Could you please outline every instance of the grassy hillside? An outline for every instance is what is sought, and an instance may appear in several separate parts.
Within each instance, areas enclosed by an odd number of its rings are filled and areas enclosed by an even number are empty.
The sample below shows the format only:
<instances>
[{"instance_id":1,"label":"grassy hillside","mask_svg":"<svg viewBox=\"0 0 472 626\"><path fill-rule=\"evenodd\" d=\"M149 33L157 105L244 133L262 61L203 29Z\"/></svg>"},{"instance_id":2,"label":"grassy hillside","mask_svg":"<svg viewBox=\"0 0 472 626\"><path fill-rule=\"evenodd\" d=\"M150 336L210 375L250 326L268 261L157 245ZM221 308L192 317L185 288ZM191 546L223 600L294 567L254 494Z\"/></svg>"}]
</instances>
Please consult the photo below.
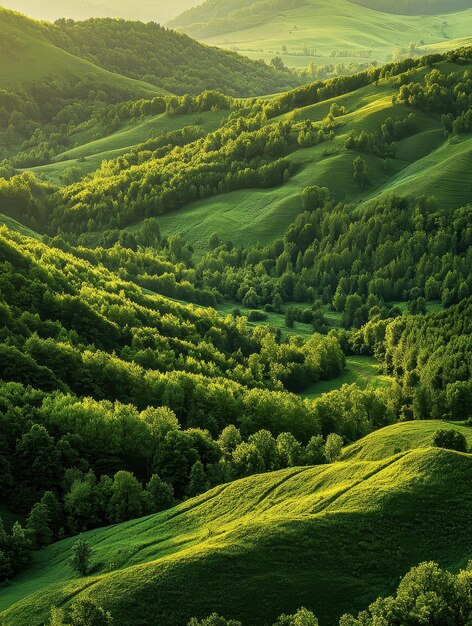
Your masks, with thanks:
<instances>
[{"instance_id":1,"label":"grassy hillside","mask_svg":"<svg viewBox=\"0 0 472 626\"><path fill-rule=\"evenodd\" d=\"M33 566L18 578L0 597L0 618L9 626L42 625L51 604L68 604L72 598L91 597L111 611L121 626L153 624L162 619L170 626L185 625L191 615L205 616L213 610L255 626L275 618L281 611L292 612L302 604L318 613L322 626L332 626L343 610L363 607L377 596L392 591L399 577L420 560L433 559L455 570L472 554L470 513L472 479L471 456L437 449L419 449L378 461L348 461L326 466L298 468L253 477L222 486L166 512L84 535L94 548L94 566L90 577L74 579L67 563L73 539L62 541L36 554Z\"/></svg>"},{"instance_id":2,"label":"grassy hillside","mask_svg":"<svg viewBox=\"0 0 472 626\"><path fill-rule=\"evenodd\" d=\"M30 229L21 224L17 221L10 217L0 213L0 226L7 226L10 230L21 233L26 236L41 240L41 236Z\"/></svg>"},{"instance_id":3,"label":"grassy hillside","mask_svg":"<svg viewBox=\"0 0 472 626\"><path fill-rule=\"evenodd\" d=\"M83 176L96 171L104 160L114 159L133 150L138 146L153 137L158 137L175 130L182 129L188 126L194 126L196 121L203 134L217 129L227 112L217 111L209 111L198 115L191 114L181 115L174 117L164 113L139 120L122 124L118 130L110 134L99 124L86 131L73 134L71 138L76 146L54 157L52 163L32 167L24 170L45 178L59 185L64 185L64 175L73 167Z\"/></svg>"},{"instance_id":4,"label":"grassy hillside","mask_svg":"<svg viewBox=\"0 0 472 626\"><path fill-rule=\"evenodd\" d=\"M100 67L88 60L76 56L56 46L50 41L41 25L19 15L0 8L0 37L2 41L2 53L0 57L0 88L11 90L22 90L46 80L53 81L73 81L79 79L90 79L101 84L103 89L118 88L137 98L155 95L162 92L157 87L145 82L118 75Z\"/></svg>"},{"instance_id":5,"label":"grassy hillside","mask_svg":"<svg viewBox=\"0 0 472 626\"><path fill-rule=\"evenodd\" d=\"M409 195L413 191L419 195L434 195L442 205L446 206L455 203L464 206L469 203L472 196L472 183L469 178L469 174L472 163L472 136L456 137L434 148L439 135L433 131L427 131L402 142L397 154L397 158L408 160L411 154L420 147L423 140L423 148L429 145L433 148L429 153L408 165L372 195L374 197L390 192L402 195Z\"/></svg>"},{"instance_id":6,"label":"grassy hillside","mask_svg":"<svg viewBox=\"0 0 472 626\"><path fill-rule=\"evenodd\" d=\"M358 133L362 131L376 132L387 117L404 118L411 109L402 105L392 103L392 96L398 91L392 79L379 82L317 104L301 107L282 116L280 120L320 122L328 113L333 103L346 108L346 113L337 118L339 125L334 141L295 151L289 156L297 170L281 188L238 190L191 203L179 212L168 213L160 217L161 226L167 236L181 231L197 250L205 250L211 233L215 232L239 245L260 242L265 245L284 232L300 210L300 194L307 185L327 186L336 200L366 204L373 199L383 197L392 192L405 195L435 195L443 206L460 206L470 202L472 189L470 181L471 137L467 134L449 139L444 138L444 127L437 115L416 111L415 131L410 136L397 141L395 157L387 161L371 154L362 155L368 165L371 184L363 190L353 181L353 153L344 149L345 141L351 132ZM450 71L448 64L439 64L439 69ZM415 80L415 74L410 74L410 79Z\"/></svg>"},{"instance_id":7,"label":"grassy hillside","mask_svg":"<svg viewBox=\"0 0 472 626\"><path fill-rule=\"evenodd\" d=\"M426 448L430 446L435 432L439 429L454 429L462 433L466 438L469 446L472 445L472 427L448 421L430 420L418 420L409 422L395 424L376 431L344 449L342 457L343 461L379 461L398 453L420 448Z\"/></svg>"},{"instance_id":8,"label":"grassy hillside","mask_svg":"<svg viewBox=\"0 0 472 626\"><path fill-rule=\"evenodd\" d=\"M312 385L301 394L305 397L315 398L334 389L338 389L345 384L357 384L362 390L370 386L377 387L383 387L389 385L392 380L388 377L379 374L379 364L373 357L367 356L350 356L346 358L346 366L344 372L338 377L329 381L320 381Z\"/></svg>"},{"instance_id":9,"label":"grassy hillside","mask_svg":"<svg viewBox=\"0 0 472 626\"><path fill-rule=\"evenodd\" d=\"M3 0L2 5L13 10L21 12L38 19L53 21L60 18L85 19L92 17L113 17L146 21L154 21L162 23L176 16L196 4L198 0L176 0L171 3L164 0L140 0L131 4L126 0L43 0L39 2L35 0Z\"/></svg>"},{"instance_id":10,"label":"grassy hillside","mask_svg":"<svg viewBox=\"0 0 472 626\"><path fill-rule=\"evenodd\" d=\"M422 14L422 15L438 13L445 13L464 10L470 8L470 0L349 0L352 2L373 9L390 13L395 13L407 15Z\"/></svg>"},{"instance_id":11,"label":"grassy hillside","mask_svg":"<svg viewBox=\"0 0 472 626\"><path fill-rule=\"evenodd\" d=\"M468 36L471 30L472 14L469 3L454 3L455 13L451 13L450 3L442 2L435 15L399 15L377 11L372 8L386 9L387 3L368 0L369 7L346 0L293 0L287 3L276 0L259 0L248 7L246 2L237 1L209 0L202 5L192 9L170 22L171 27L179 29L209 44L237 50L253 58L269 59L277 55L290 67L306 67L309 63L324 64L377 61L383 62L401 49L408 49L411 43L418 45L422 42L428 45ZM418 7L418 3L411 2L408 6ZM388 10L392 9L392 3L388 3Z\"/></svg>"},{"instance_id":12,"label":"grassy hillside","mask_svg":"<svg viewBox=\"0 0 472 626\"><path fill-rule=\"evenodd\" d=\"M158 93L199 93L207 89L218 89L234 95L260 95L284 90L300 83L293 76L231 52L204 46L184 35L165 29L154 23L144 23L112 19L92 19L82 22L65 21L54 24L34 21L16 13L0 8L0 31L3 40L0 68L2 75L0 86L8 88L21 87L49 78L58 81L91 76L105 87L110 84L133 88L135 98Z\"/></svg>"},{"instance_id":13,"label":"grassy hillside","mask_svg":"<svg viewBox=\"0 0 472 626\"><path fill-rule=\"evenodd\" d=\"M288 103L279 108L284 113L266 121L271 124L284 123L291 125L291 145L289 149L290 175L283 178L281 186L265 185L256 189L249 183L239 189L229 185L220 190L212 177L208 189L200 182L196 183L200 192L188 195L189 179L183 180L182 196L172 200L172 211L165 206L157 210L164 236L182 234L199 255L207 249L210 236L216 232L224 240L230 240L237 245L266 244L281 236L300 212L300 194L308 185L328 186L334 199L366 206L373 200L383 199L392 192L401 195L435 195L441 206L452 208L468 204L472 190L469 178L471 137L467 132L446 138L440 114L432 110L421 110L398 102L399 84L417 80L422 85L429 70L425 67L418 67L399 76L382 78L359 88L346 88L344 94L312 104L309 98L297 105L289 101L298 96L296 91L280 97ZM44 176L55 183L63 184L62 176L73 167L82 175L96 172L93 180L67 188L64 193L73 206L84 189L93 204L102 205L103 189L109 186L108 196L113 197L113 185L129 188L130 181L135 180L142 185L159 170L161 177L172 162L179 173L181 161L191 171L199 159L207 159L219 166L224 157L211 152L203 156L201 139L190 143L184 153L179 150L170 151L165 158L157 158L138 144L153 135L160 136L164 133L197 124L200 132L212 141L220 142L228 127L220 127L228 115L227 104L219 111L188 112L177 115L167 113L126 120L111 134L99 125L74 134L72 139L76 146L54 156L51 163L31 168L31 172ZM378 134L386 119L405 120L413 112L415 117L413 125L407 134L396 139L394 151L388 158L368 150L360 152L369 169L369 185L361 186L353 179L353 162L359 151L346 149L346 142L352 133L357 136L362 132ZM306 123L322 128L333 105L338 108L333 139L303 148L296 141L296 135ZM117 157L135 150L143 152L140 165L129 167L116 161ZM469 65L440 61L435 67L446 75L462 73ZM240 116L243 124L247 124L243 101L234 102L233 116ZM255 103L259 108L278 106L279 96ZM131 233L141 226L139 216L127 218ZM103 160L115 159L110 168L98 169ZM89 215L100 224L100 208ZM243 157L239 169L255 164ZM135 200L132 196L126 204L131 214ZM99 241L100 231L90 235L90 241ZM77 208L84 212L83 202L82 194ZM250 135L250 141L256 143L255 135ZM263 122L260 129L270 128ZM70 214L80 218L80 212Z\"/></svg>"}]
</instances>

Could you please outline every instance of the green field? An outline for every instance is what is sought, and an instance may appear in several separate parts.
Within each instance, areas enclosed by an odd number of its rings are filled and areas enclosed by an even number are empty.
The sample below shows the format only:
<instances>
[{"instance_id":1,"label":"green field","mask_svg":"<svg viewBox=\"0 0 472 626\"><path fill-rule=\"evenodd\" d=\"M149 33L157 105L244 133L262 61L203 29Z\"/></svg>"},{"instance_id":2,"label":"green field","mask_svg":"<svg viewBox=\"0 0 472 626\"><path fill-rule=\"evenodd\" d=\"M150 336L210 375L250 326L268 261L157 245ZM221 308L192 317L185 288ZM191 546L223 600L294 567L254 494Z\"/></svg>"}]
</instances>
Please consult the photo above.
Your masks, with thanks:
<instances>
[{"instance_id":1,"label":"green field","mask_svg":"<svg viewBox=\"0 0 472 626\"><path fill-rule=\"evenodd\" d=\"M294 612L301 604L317 612L321 626L334 626L341 612L364 607L377 596L392 591L397 581L410 567L425 559L434 560L456 571L472 554L470 507L472 503L472 456L428 447L373 461L358 460L351 451L351 460L323 466L299 468L258 475L221 486L164 513L85 534L94 550L92 573L86 578L74 578L67 562L74 539L63 540L36 554L33 565L0 594L0 621L8 626L39 626L46 619L50 604L65 606L73 599L90 597L111 611L120 626L165 623L169 626L184 626L192 615L203 616L215 611L253 626L271 622L281 611ZM438 422L418 424L423 433L410 435L411 424L398 424L388 437L388 448L410 441L411 446L423 445Z\"/></svg>"},{"instance_id":2,"label":"green field","mask_svg":"<svg viewBox=\"0 0 472 626\"><path fill-rule=\"evenodd\" d=\"M416 195L434 195L442 205L456 204L456 206L467 205L472 197L472 182L470 175L472 164L472 136L466 136L456 137L444 143L413 163L409 165L385 185L375 192L371 197L376 197L389 193L394 193L400 195L410 195L413 189ZM422 135L403 140L396 157L407 159L421 141ZM432 131L423 133L424 146L433 143L439 135Z\"/></svg>"},{"instance_id":3,"label":"green field","mask_svg":"<svg viewBox=\"0 0 472 626\"><path fill-rule=\"evenodd\" d=\"M378 369L378 363L373 357L365 356L348 356L346 359L346 367L344 372L339 377L326 381L320 381L315 383L305 390L301 395L308 398L316 398L327 392L338 389L345 384L355 384L362 389L369 387L376 388L386 386L391 382L391 378L379 374Z\"/></svg>"},{"instance_id":4,"label":"green field","mask_svg":"<svg viewBox=\"0 0 472 626\"><path fill-rule=\"evenodd\" d=\"M472 10L436 15L400 15L384 13L361 6L348 0L308 0L266 11L265 18L259 18L254 26L246 26L251 23L232 18L219 28L210 22L210 28L201 25L211 18L210 5L204 5L187 20L185 15L171 21L172 25L209 44L236 50L252 58L268 60L278 54L288 67L305 67L310 63L323 64L378 61L384 62L400 49L409 47L411 43L422 44L425 50L431 45L442 44L451 48L458 44L454 40L470 36L472 21ZM227 16L237 7L228 1L224 9L219 10L219 17Z\"/></svg>"}]
</instances>

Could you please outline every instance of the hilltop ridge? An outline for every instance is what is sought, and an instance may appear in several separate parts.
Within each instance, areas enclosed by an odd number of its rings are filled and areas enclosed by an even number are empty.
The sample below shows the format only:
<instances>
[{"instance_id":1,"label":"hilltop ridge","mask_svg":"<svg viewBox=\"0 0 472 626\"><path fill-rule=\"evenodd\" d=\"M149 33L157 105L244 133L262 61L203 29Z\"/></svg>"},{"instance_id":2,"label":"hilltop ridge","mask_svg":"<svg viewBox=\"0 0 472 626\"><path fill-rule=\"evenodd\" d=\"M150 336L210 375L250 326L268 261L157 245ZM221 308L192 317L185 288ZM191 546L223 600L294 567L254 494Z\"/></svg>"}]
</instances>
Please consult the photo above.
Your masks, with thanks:
<instances>
[{"instance_id":1,"label":"hilltop ridge","mask_svg":"<svg viewBox=\"0 0 472 626\"><path fill-rule=\"evenodd\" d=\"M397 577L405 573L410 566L428 557L453 568L470 553L471 456L437 449L412 450L380 461L352 461L317 467L295 468L240 480L220 487L158 515L86 534L94 549L95 568L88 578L72 579L67 567L67 555L74 540L61 541L38 554L31 569L19 577L0 597L0 617L10 626L19 626L27 618L30 626L39 626L50 604L67 602L70 597L91 597L112 612L121 625L146 625L164 617L169 625L184 625L191 615L205 615L214 610L253 626L302 604L317 612L323 626L333 624L343 609L364 606L376 596L390 591Z\"/></svg>"}]
</instances>

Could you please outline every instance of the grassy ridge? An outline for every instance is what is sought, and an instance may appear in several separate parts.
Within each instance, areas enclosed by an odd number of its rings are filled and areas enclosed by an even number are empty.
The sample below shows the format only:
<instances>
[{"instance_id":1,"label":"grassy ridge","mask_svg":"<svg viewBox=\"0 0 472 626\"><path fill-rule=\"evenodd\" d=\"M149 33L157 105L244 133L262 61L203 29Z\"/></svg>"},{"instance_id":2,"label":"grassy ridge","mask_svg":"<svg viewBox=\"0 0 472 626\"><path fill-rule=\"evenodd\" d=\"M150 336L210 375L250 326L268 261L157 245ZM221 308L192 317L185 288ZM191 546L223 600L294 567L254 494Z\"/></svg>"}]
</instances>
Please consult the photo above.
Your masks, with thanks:
<instances>
[{"instance_id":1,"label":"grassy ridge","mask_svg":"<svg viewBox=\"0 0 472 626\"><path fill-rule=\"evenodd\" d=\"M280 117L280 121L322 121L334 103L345 108L346 113L337 118L339 125L335 139L309 148L298 149L289 156L295 167L295 172L282 187L263 189L243 189L220 194L193 202L178 210L165 213L159 217L164 236L182 233L199 255L207 249L210 236L216 231L223 240L230 240L239 245L260 242L264 245L282 235L300 211L300 194L306 186L315 184L328 187L336 200L363 204L391 192L406 195L435 195L444 207L453 207L468 204L472 187L469 180L471 141L469 134L446 140L440 116L415 110L415 129L412 135L396 142L395 157L387 161L373 154L363 154L369 168L370 185L362 190L353 179L353 163L356 153L345 149L345 141L351 132L358 133L363 130L377 133L386 118L403 119L409 114L411 108L391 102L398 90L391 78L325 101L295 109ZM73 136L79 146L56 156L52 164L31 168L33 172L60 184L62 173L75 166L85 175L96 170L104 159L110 159L130 150L152 134L159 134L195 123L195 115L174 116L161 115L124 126L111 135L102 137L103 131L98 128ZM214 131L225 116L225 112L209 112L198 115L203 133ZM443 72L457 71L461 66L443 62L436 65ZM420 80L428 70L422 68L409 73L408 80ZM135 230L141 225L135 224L129 230Z\"/></svg>"},{"instance_id":2,"label":"grassy ridge","mask_svg":"<svg viewBox=\"0 0 472 626\"><path fill-rule=\"evenodd\" d=\"M408 159L414 150L421 146L423 140L423 148L432 147L430 152L405 168L386 185L374 194L375 196L390 192L401 195L410 195L413 188L418 195L434 195L440 203L446 206L453 202L457 205L466 205L470 202L472 187L469 175L472 164L472 136L457 137L437 147L434 147L440 137L438 132L430 131L402 141L397 154L398 159Z\"/></svg>"},{"instance_id":3,"label":"grassy ridge","mask_svg":"<svg viewBox=\"0 0 472 626\"><path fill-rule=\"evenodd\" d=\"M303 604L318 612L323 626L333 624L342 610L362 607L376 596L392 589L398 576L414 564L428 557L455 569L472 550L470 515L472 478L470 456L436 449L420 449L378 461L352 461L310 468L298 468L253 477L219 487L162 514L86 534L94 549L95 566L89 578L73 579L67 562L72 540L61 541L36 555L34 565L3 592L0 601L0 619L10 626L27 623L33 626L42 624L51 603L64 604L73 598L91 596L113 612L120 625L152 624L164 618L169 626L184 624L192 614L203 615L215 610L254 626Z\"/></svg>"},{"instance_id":4,"label":"grassy ridge","mask_svg":"<svg viewBox=\"0 0 472 626\"><path fill-rule=\"evenodd\" d=\"M399 452L419 448L425 448L431 445L434 433L439 429L456 429L466 437L469 446L472 446L472 427L462 425L458 423L444 422L436 420L424 420L395 424L376 431L368 435L361 440L345 448L342 456L343 460L370 461L377 461L391 456Z\"/></svg>"},{"instance_id":5,"label":"grassy ridge","mask_svg":"<svg viewBox=\"0 0 472 626\"><path fill-rule=\"evenodd\" d=\"M164 236L182 234L199 255L207 249L210 236L216 232L224 240L230 240L237 245L266 244L281 236L301 211L300 194L306 186L317 185L329 187L333 199L363 204L391 193L402 195L435 195L442 206L454 208L468 203L472 189L468 174L470 170L471 138L466 134L446 140L440 116L415 110L415 126L413 134L396 142L395 156L387 160L372 154L363 154L369 169L369 186L362 188L353 180L353 161L358 153L346 150L345 143L350 133L378 132L385 118L404 119L413 109L395 102L391 99L399 92L394 79L385 79L329 100L295 109L279 117L278 121L302 122L306 120L317 123L324 119L334 103L345 108L345 113L337 117L338 128L334 139L308 148L298 148L288 156L294 167L294 172L281 187L258 189L242 189L218 194L186 204L177 211L170 211L160 215L159 219ZM54 157L55 162L27 169L60 184L62 175L73 166L84 176L97 170L103 160L111 159L131 150L149 137L197 123L205 134L214 131L228 113L209 111L197 116L190 114L171 117L165 114L126 124L110 135L104 136L106 130L96 127L72 136L76 147ZM467 67L441 61L435 65L441 72L461 71ZM422 80L428 68L420 68L408 73L406 80ZM137 223L129 227L132 232L141 226ZM92 238L98 239L99 233L93 233Z\"/></svg>"},{"instance_id":6,"label":"grassy ridge","mask_svg":"<svg viewBox=\"0 0 472 626\"><path fill-rule=\"evenodd\" d=\"M0 214L0 226L6 225L10 229L23 235L30 237L41 240L41 236L30 229L21 224L17 221L10 217L1 213Z\"/></svg>"}]
</instances>

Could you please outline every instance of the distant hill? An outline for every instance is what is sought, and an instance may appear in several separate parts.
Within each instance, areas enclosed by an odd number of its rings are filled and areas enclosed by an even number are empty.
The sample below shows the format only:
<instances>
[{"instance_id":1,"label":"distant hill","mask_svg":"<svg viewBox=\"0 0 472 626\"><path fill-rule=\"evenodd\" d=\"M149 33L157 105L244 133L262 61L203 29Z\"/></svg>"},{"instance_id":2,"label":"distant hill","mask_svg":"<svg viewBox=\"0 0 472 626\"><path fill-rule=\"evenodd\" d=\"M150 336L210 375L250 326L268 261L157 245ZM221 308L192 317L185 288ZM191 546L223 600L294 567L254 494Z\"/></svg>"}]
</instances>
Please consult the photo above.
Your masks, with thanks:
<instances>
[{"instance_id":1,"label":"distant hill","mask_svg":"<svg viewBox=\"0 0 472 626\"><path fill-rule=\"evenodd\" d=\"M145 21L154 21L162 23L176 16L180 13L197 4L198 0L176 0L172 3L165 0L141 0L131 3L126 0L23 0L3 0L2 5L7 8L24 13L34 18L53 21L60 18L85 19L92 17L115 17Z\"/></svg>"},{"instance_id":2,"label":"distant hill","mask_svg":"<svg viewBox=\"0 0 472 626\"><path fill-rule=\"evenodd\" d=\"M450 13L465 10L471 8L471 0L349 0L352 2L373 9L391 13L408 15L423 14L435 14Z\"/></svg>"},{"instance_id":3,"label":"distant hill","mask_svg":"<svg viewBox=\"0 0 472 626\"><path fill-rule=\"evenodd\" d=\"M434 44L468 36L472 30L472 8L469 0L460 0L449 2L434 0L396 2L389 0L208 0L202 4L190 9L167 24L209 44L236 50L252 58L272 59L277 54L288 67L305 67L311 62L319 65L369 61L383 62L399 55L412 56L408 51L411 44Z\"/></svg>"},{"instance_id":4,"label":"distant hill","mask_svg":"<svg viewBox=\"0 0 472 626\"><path fill-rule=\"evenodd\" d=\"M54 43L72 53L91 60L98 65L111 71L137 79L144 80L176 94L196 94L206 89L215 89L234 96L248 96L272 93L284 90L301 82L288 73L269 67L264 63L252 61L235 53L202 45L187 36L164 28L154 23L144 24L136 22L108 19L91 19L86 21L73 23L62 21L48 28L48 35Z\"/></svg>"},{"instance_id":5,"label":"distant hill","mask_svg":"<svg viewBox=\"0 0 472 626\"><path fill-rule=\"evenodd\" d=\"M156 24L107 19L93 19L82 22L62 21L56 24L38 22L0 8L0 30L3 34L1 45L5 48L0 61L0 87L36 82L45 78L56 80L73 76L77 78L89 73L95 74L104 86L111 81L130 86L130 79L147 82L147 86L134 84L135 97L142 97L145 88L150 94L163 90L174 93L199 93L206 89L215 89L237 96L257 95L276 92L294 86L293 77L286 73L229 52L199 44L188 37L163 28Z\"/></svg>"},{"instance_id":6,"label":"distant hill","mask_svg":"<svg viewBox=\"0 0 472 626\"><path fill-rule=\"evenodd\" d=\"M36 554L33 565L1 592L0 619L9 626L38 626L46 620L51 605L67 606L72 599L91 598L111 612L119 626L166 624L176 626L186 624L192 615L203 616L215 611L253 626L272 622L280 612L293 612L302 605L316 612L322 625L334 625L342 612L366 607L376 596L392 592L398 580L413 565L425 560L437 560L444 566L454 569L472 555L470 508L472 504L472 456L444 450L429 448L404 453L378 461L350 461L315 467L295 468L256 476L223 485L163 513L83 534L93 547L93 570L87 578L75 578L67 564L74 539L61 541Z\"/></svg>"},{"instance_id":7,"label":"distant hill","mask_svg":"<svg viewBox=\"0 0 472 626\"><path fill-rule=\"evenodd\" d=\"M0 88L13 90L26 89L43 81L52 81L90 79L101 84L102 89L115 87L128 93L129 97L137 97L159 93L160 91L156 86L112 73L88 60L72 54L52 43L51 31L52 27L0 8Z\"/></svg>"}]
</instances>

